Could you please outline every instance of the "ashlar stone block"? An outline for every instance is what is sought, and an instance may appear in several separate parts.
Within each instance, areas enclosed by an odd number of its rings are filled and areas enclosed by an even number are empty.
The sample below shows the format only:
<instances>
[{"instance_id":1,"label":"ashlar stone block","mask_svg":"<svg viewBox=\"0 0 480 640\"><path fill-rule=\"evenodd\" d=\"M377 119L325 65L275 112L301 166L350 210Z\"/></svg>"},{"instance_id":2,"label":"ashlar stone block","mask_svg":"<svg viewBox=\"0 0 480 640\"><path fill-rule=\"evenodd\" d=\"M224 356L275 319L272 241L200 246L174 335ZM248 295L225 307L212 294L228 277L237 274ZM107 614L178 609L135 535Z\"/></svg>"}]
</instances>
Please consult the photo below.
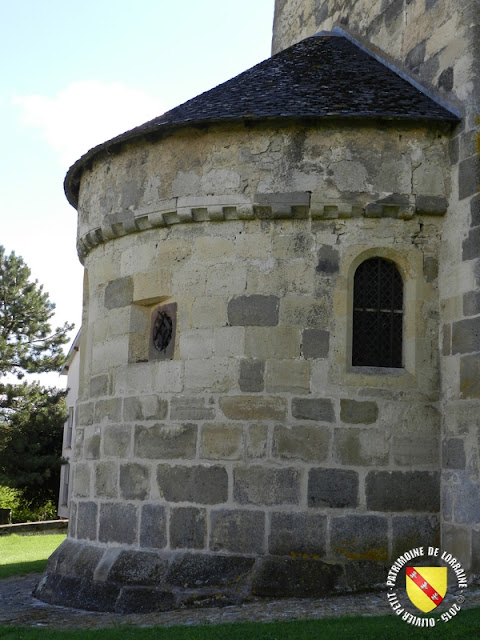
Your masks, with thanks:
<instances>
[{"instance_id":1,"label":"ashlar stone block","mask_svg":"<svg viewBox=\"0 0 480 640\"><path fill-rule=\"evenodd\" d=\"M264 390L264 384L265 362L264 360L248 360L242 359L240 362L240 373L239 382L240 390L244 392L259 392Z\"/></svg>"},{"instance_id":2,"label":"ashlar stone block","mask_svg":"<svg viewBox=\"0 0 480 640\"><path fill-rule=\"evenodd\" d=\"M189 466L178 465L174 466L163 464L157 467L157 481L160 494L169 502L190 502L198 504L219 504L227 501L228 495L228 475L226 469L221 466L209 466L205 465Z\"/></svg>"},{"instance_id":3,"label":"ashlar stone block","mask_svg":"<svg viewBox=\"0 0 480 640\"><path fill-rule=\"evenodd\" d=\"M337 428L334 432L334 454L335 460L341 464L351 466L360 466L387 465L389 458L389 439L388 435L384 430L371 428L365 429Z\"/></svg>"},{"instance_id":4,"label":"ashlar stone block","mask_svg":"<svg viewBox=\"0 0 480 640\"><path fill-rule=\"evenodd\" d=\"M370 401L358 401L351 399L341 399L340 404L340 417L343 422L351 424L371 424L377 421L378 415L378 406L376 402Z\"/></svg>"},{"instance_id":5,"label":"ashlar stone block","mask_svg":"<svg viewBox=\"0 0 480 640\"><path fill-rule=\"evenodd\" d=\"M137 538L137 507L131 504L125 503L105 503L100 506L99 525L99 542L114 543L133 544Z\"/></svg>"},{"instance_id":6,"label":"ashlar stone block","mask_svg":"<svg viewBox=\"0 0 480 640\"><path fill-rule=\"evenodd\" d=\"M272 360L267 361L265 383L267 392L274 393L284 392L299 393L310 393L310 363L305 360Z\"/></svg>"},{"instance_id":7,"label":"ashlar stone block","mask_svg":"<svg viewBox=\"0 0 480 640\"><path fill-rule=\"evenodd\" d=\"M130 462L120 465L120 487L121 495L124 500L144 500L149 497L151 481L151 470L148 466L137 463Z\"/></svg>"},{"instance_id":8,"label":"ashlar stone block","mask_svg":"<svg viewBox=\"0 0 480 640\"><path fill-rule=\"evenodd\" d=\"M334 555L341 556L354 560L368 559L378 562L385 562L388 558L388 522L386 516L362 515L333 516L330 527L330 542L331 550Z\"/></svg>"},{"instance_id":9,"label":"ashlar stone block","mask_svg":"<svg viewBox=\"0 0 480 640\"><path fill-rule=\"evenodd\" d=\"M141 509L140 534L140 545L144 548L154 548L161 549L165 547L167 543L166 509L163 505L155 504L144 504Z\"/></svg>"},{"instance_id":10,"label":"ashlar stone block","mask_svg":"<svg viewBox=\"0 0 480 640\"><path fill-rule=\"evenodd\" d=\"M328 331L321 329L305 329L302 334L302 354L305 359L327 358L329 353L329 346L330 334Z\"/></svg>"},{"instance_id":11,"label":"ashlar stone block","mask_svg":"<svg viewBox=\"0 0 480 640\"><path fill-rule=\"evenodd\" d=\"M278 425L274 427L273 436L273 455L282 459L299 459L308 462L313 462L317 463L325 460L329 453L329 446L331 438L331 432L328 427L320 425L300 425L292 427Z\"/></svg>"},{"instance_id":12,"label":"ashlar stone block","mask_svg":"<svg viewBox=\"0 0 480 640\"><path fill-rule=\"evenodd\" d=\"M287 556L307 554L311 557L321 557L325 555L327 516L318 514L307 514L298 512L288 513L272 513L269 540L269 553L273 555L282 555Z\"/></svg>"},{"instance_id":13,"label":"ashlar stone block","mask_svg":"<svg viewBox=\"0 0 480 640\"><path fill-rule=\"evenodd\" d=\"M176 425L174 424L163 424L159 423L149 427L138 425L135 428L135 436L134 451L136 457L147 459L173 459L177 458L190 459L194 457L196 453L197 433L198 427L193 424Z\"/></svg>"},{"instance_id":14,"label":"ashlar stone block","mask_svg":"<svg viewBox=\"0 0 480 640\"><path fill-rule=\"evenodd\" d=\"M251 326L275 326L278 324L279 300L278 296L249 295L251 296L241 296L231 299L228 304L228 321L230 325Z\"/></svg>"},{"instance_id":15,"label":"ashlar stone block","mask_svg":"<svg viewBox=\"0 0 480 640\"><path fill-rule=\"evenodd\" d=\"M176 549L182 548L189 549L202 549L206 547L206 533L207 529L206 516L206 510L193 507L179 507L171 509L170 518L170 544L171 548Z\"/></svg>"},{"instance_id":16,"label":"ashlar stone block","mask_svg":"<svg viewBox=\"0 0 480 640\"><path fill-rule=\"evenodd\" d=\"M287 403L286 399L282 397L258 396L227 396L219 399L220 408L226 417L233 420L281 420L286 418L287 410Z\"/></svg>"},{"instance_id":17,"label":"ashlar stone block","mask_svg":"<svg viewBox=\"0 0 480 640\"><path fill-rule=\"evenodd\" d=\"M243 454L243 427L240 425L234 425L213 423L211 424L206 424L202 427L200 445L200 457L208 459L238 460L242 458Z\"/></svg>"},{"instance_id":18,"label":"ashlar stone block","mask_svg":"<svg viewBox=\"0 0 480 640\"><path fill-rule=\"evenodd\" d=\"M224 551L236 553L251 553L262 554L265 550L264 538L265 532L265 513L261 511L239 510L226 510L212 511L211 516L210 539L210 549L213 551Z\"/></svg>"},{"instance_id":19,"label":"ashlar stone block","mask_svg":"<svg viewBox=\"0 0 480 640\"><path fill-rule=\"evenodd\" d=\"M290 468L278 468L258 466L239 466L234 469L234 500L240 504L272 505L287 504L298 504L300 500L301 486L301 473L298 469Z\"/></svg>"},{"instance_id":20,"label":"ashlar stone block","mask_svg":"<svg viewBox=\"0 0 480 640\"><path fill-rule=\"evenodd\" d=\"M124 399L123 414L124 420L128 422L157 420L162 420L167 417L168 409L168 401L160 398L156 395L150 395L146 396L140 396L128 397Z\"/></svg>"},{"instance_id":21,"label":"ashlar stone block","mask_svg":"<svg viewBox=\"0 0 480 640\"><path fill-rule=\"evenodd\" d=\"M354 508L358 506L359 502L359 477L357 471L330 468L313 468L309 471L308 482L308 489L307 498L309 507L318 508L323 508L327 507L334 508Z\"/></svg>"},{"instance_id":22,"label":"ashlar stone block","mask_svg":"<svg viewBox=\"0 0 480 640\"><path fill-rule=\"evenodd\" d=\"M77 521L77 529L76 533L78 539L96 540L97 536L97 518L98 508L96 502L78 502Z\"/></svg>"},{"instance_id":23,"label":"ashlar stone block","mask_svg":"<svg viewBox=\"0 0 480 640\"><path fill-rule=\"evenodd\" d=\"M132 446L132 427L128 425L109 425L104 427L102 431L103 447L104 457L125 458L129 457Z\"/></svg>"},{"instance_id":24,"label":"ashlar stone block","mask_svg":"<svg viewBox=\"0 0 480 640\"><path fill-rule=\"evenodd\" d=\"M305 420L313 420L321 422L335 422L335 417L334 408L332 400L323 398L292 398L292 414L294 418Z\"/></svg>"},{"instance_id":25,"label":"ashlar stone block","mask_svg":"<svg viewBox=\"0 0 480 640\"><path fill-rule=\"evenodd\" d=\"M95 468L95 494L99 497L118 498L118 474L116 462L99 462Z\"/></svg>"},{"instance_id":26,"label":"ashlar stone block","mask_svg":"<svg viewBox=\"0 0 480 640\"><path fill-rule=\"evenodd\" d=\"M375 511L390 511L397 512L406 511L435 513L439 511L440 505L440 480L438 472L420 471L372 471L367 474L366 481L366 493L367 509Z\"/></svg>"},{"instance_id":27,"label":"ashlar stone block","mask_svg":"<svg viewBox=\"0 0 480 640\"><path fill-rule=\"evenodd\" d=\"M130 277L125 277L114 280L108 284L105 290L105 307L108 309L116 309L130 305L133 300L133 279Z\"/></svg>"}]
</instances>

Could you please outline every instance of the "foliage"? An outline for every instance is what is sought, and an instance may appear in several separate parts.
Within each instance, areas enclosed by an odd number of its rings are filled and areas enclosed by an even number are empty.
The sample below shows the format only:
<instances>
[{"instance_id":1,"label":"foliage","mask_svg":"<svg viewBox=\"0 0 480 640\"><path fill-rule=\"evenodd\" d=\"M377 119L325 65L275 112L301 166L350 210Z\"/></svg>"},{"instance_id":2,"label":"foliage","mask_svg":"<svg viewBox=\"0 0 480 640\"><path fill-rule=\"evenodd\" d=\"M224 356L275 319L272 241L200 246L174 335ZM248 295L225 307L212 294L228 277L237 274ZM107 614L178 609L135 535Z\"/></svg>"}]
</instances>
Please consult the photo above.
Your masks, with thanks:
<instances>
[{"instance_id":1,"label":"foliage","mask_svg":"<svg viewBox=\"0 0 480 640\"><path fill-rule=\"evenodd\" d=\"M67 415L65 401L66 392L61 390L45 388L36 383L32 384L23 383L19 385L5 385L0 400L0 484L17 490L18 509L45 510L47 502L57 503L60 480L60 468L64 461L61 456L62 449L63 427Z\"/></svg>"},{"instance_id":2,"label":"foliage","mask_svg":"<svg viewBox=\"0 0 480 640\"><path fill-rule=\"evenodd\" d=\"M43 291L43 286L30 279L31 271L21 258L12 253L7 256L4 248L0 245L0 376L10 373L15 374L20 380L27 373L35 373L59 370L64 363L65 358L62 346L68 342L68 333L74 326L67 323L53 331L50 321L54 313L55 305L49 301L48 294Z\"/></svg>"},{"instance_id":3,"label":"foliage","mask_svg":"<svg viewBox=\"0 0 480 640\"><path fill-rule=\"evenodd\" d=\"M18 523L42 521L55 519L57 516L57 505L50 500L39 507L33 508L24 501L21 490L15 489L5 486L0 486L0 508L11 510L11 515L12 523Z\"/></svg>"},{"instance_id":4,"label":"foliage","mask_svg":"<svg viewBox=\"0 0 480 640\"><path fill-rule=\"evenodd\" d=\"M66 538L65 534L39 534L35 535L16 535L0 536L0 578L19 576L34 572L40 572L45 570L47 563L47 559Z\"/></svg>"}]
</instances>

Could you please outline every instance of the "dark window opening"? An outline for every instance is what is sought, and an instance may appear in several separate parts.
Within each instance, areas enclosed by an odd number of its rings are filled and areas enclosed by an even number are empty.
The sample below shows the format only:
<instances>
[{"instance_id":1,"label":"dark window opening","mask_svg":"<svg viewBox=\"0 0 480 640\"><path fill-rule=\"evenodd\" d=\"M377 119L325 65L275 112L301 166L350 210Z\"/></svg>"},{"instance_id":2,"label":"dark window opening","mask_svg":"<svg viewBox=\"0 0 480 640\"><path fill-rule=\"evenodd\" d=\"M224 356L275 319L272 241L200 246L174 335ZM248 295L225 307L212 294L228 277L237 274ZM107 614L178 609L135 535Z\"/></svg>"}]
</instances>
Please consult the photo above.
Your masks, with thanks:
<instances>
[{"instance_id":1,"label":"dark window opening","mask_svg":"<svg viewBox=\"0 0 480 640\"><path fill-rule=\"evenodd\" d=\"M161 359L172 359L174 355L175 342L177 303L170 303L156 308L153 311L151 319L151 327L149 353L150 360Z\"/></svg>"},{"instance_id":2,"label":"dark window opening","mask_svg":"<svg viewBox=\"0 0 480 640\"><path fill-rule=\"evenodd\" d=\"M373 258L365 261L357 268L354 278L353 325L352 366L368 366L402 368L403 303L403 284L401 276L396 266L393 262L380 258Z\"/></svg>"}]
</instances>

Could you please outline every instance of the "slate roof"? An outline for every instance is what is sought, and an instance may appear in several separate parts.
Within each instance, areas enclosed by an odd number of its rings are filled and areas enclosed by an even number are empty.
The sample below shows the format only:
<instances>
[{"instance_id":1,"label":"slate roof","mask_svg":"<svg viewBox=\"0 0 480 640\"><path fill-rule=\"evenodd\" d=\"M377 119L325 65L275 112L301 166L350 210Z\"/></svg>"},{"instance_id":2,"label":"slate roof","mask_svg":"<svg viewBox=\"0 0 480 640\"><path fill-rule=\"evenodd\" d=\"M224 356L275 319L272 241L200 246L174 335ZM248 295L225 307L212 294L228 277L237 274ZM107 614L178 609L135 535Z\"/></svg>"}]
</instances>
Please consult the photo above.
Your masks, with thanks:
<instances>
[{"instance_id":1,"label":"slate roof","mask_svg":"<svg viewBox=\"0 0 480 640\"><path fill-rule=\"evenodd\" d=\"M354 118L371 119L458 122L458 116L444 107L349 39L340 35L329 34L310 37L286 49L226 82L192 99L152 120L92 149L71 167L65 181L66 194L72 205L76 206L81 172L91 158L107 148L112 153L114 145L143 136L158 134L182 126L235 121L260 121L278 119L349 119Z\"/></svg>"}]
</instances>

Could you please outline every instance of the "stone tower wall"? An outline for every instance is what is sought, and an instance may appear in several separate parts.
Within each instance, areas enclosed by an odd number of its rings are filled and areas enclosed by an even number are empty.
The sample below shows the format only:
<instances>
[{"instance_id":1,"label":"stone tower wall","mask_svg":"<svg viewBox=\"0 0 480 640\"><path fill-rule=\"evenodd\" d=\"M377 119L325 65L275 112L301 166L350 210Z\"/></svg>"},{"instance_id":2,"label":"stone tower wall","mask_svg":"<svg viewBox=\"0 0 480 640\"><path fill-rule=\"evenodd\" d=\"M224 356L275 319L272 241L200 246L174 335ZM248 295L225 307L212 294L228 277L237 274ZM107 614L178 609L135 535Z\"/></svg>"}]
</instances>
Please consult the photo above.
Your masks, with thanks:
<instances>
[{"instance_id":1,"label":"stone tower wall","mask_svg":"<svg viewBox=\"0 0 480 640\"><path fill-rule=\"evenodd\" d=\"M478 3L466 0L300 0L277 0L275 9L273 53L319 31L341 26L461 111L464 121L453 134L450 144L452 188L449 211L445 221L440 254L440 287L442 332L440 337L442 393L443 541L462 562L476 574L480 574L480 482L479 466L480 332L479 272L480 256L480 209L478 192L480 182L478 105L480 101L479 51L480 23Z\"/></svg>"},{"instance_id":2,"label":"stone tower wall","mask_svg":"<svg viewBox=\"0 0 480 640\"><path fill-rule=\"evenodd\" d=\"M119 154L98 159L82 178L79 207L79 247L86 269L84 327L70 537L52 560L42 597L53 602L126 611L138 607L139 598L150 598L152 608L176 606L193 598L235 600L250 594L309 596L383 581L385 565L401 551L414 545L438 544L440 502L438 316L438 252L450 186L447 138L442 132L390 123L379 127L330 124L308 128L299 123L282 126L235 126L183 131L150 145L134 143ZM395 261L405 284L404 369L351 368L352 276L362 260L377 255ZM151 350L151 323L159 306L177 304L174 352L160 360ZM65 558L69 557L68 579L65 575Z\"/></svg>"}]
</instances>

